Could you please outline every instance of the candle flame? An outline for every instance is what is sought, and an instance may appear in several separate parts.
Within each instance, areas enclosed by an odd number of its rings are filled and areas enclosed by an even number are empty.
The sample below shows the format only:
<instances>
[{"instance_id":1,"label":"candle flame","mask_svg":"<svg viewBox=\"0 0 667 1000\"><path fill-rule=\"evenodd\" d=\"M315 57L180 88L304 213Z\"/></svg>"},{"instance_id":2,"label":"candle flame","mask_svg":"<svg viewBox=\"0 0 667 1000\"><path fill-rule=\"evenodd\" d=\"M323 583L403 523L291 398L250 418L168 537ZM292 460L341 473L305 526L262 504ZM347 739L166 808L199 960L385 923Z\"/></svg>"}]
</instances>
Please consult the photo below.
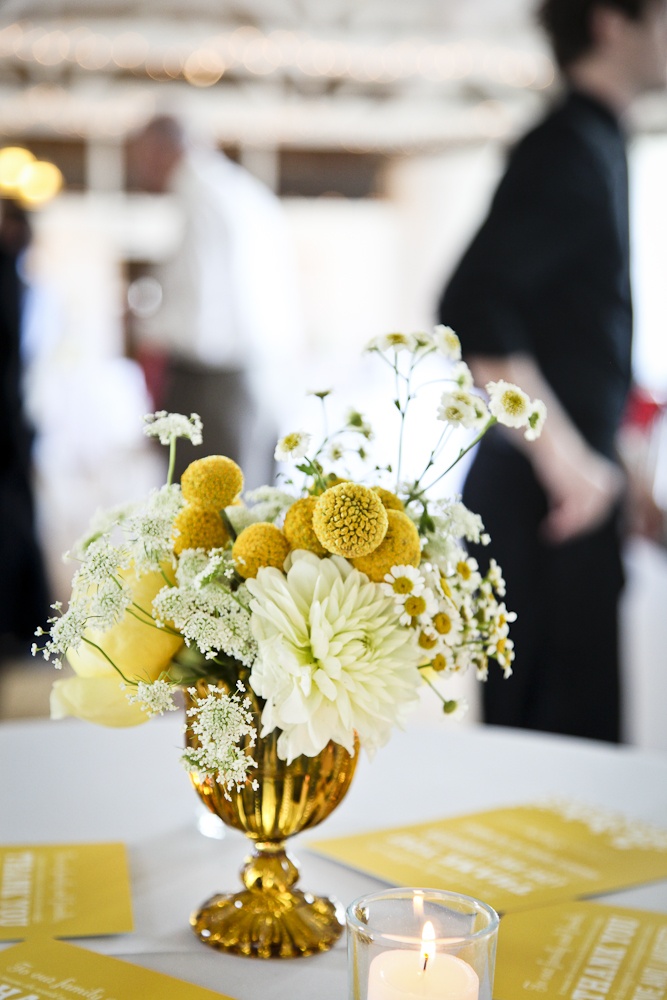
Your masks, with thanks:
<instances>
[{"instance_id":1,"label":"candle flame","mask_svg":"<svg viewBox=\"0 0 667 1000\"><path fill-rule=\"evenodd\" d=\"M426 971L427 965L429 961L434 959L436 954L435 939L435 931L432 923L428 920L424 925L422 933L422 941L421 956L423 960L423 971Z\"/></svg>"}]
</instances>

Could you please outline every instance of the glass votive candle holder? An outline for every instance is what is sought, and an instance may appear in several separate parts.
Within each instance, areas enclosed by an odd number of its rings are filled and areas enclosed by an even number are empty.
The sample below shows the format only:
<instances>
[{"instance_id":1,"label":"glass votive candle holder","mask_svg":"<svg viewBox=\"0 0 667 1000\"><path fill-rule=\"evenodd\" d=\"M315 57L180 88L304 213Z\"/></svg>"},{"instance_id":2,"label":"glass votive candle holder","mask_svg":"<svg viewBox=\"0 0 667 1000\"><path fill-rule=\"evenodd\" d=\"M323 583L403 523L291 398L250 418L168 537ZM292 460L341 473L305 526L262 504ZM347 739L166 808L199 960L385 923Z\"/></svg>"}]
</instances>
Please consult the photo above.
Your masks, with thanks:
<instances>
[{"instance_id":1,"label":"glass votive candle holder","mask_svg":"<svg viewBox=\"0 0 667 1000\"><path fill-rule=\"evenodd\" d=\"M471 897L453 892L415 888L396 888L360 897L347 909L349 1000L491 1000L499 919L497 913L488 905Z\"/></svg>"}]
</instances>

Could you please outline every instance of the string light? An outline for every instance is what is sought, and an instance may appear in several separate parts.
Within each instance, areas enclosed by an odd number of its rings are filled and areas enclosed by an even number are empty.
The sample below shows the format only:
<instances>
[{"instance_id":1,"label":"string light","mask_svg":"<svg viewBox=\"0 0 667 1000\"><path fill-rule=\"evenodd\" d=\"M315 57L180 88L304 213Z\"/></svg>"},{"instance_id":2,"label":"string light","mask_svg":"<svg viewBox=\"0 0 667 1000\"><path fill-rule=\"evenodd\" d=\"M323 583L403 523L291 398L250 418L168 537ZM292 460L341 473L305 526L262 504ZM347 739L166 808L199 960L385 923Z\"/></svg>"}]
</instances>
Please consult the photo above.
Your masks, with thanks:
<instances>
[{"instance_id":1,"label":"string light","mask_svg":"<svg viewBox=\"0 0 667 1000\"><path fill-rule=\"evenodd\" d=\"M229 69L248 73L253 76L267 76L279 71L296 71L308 76L354 80L360 83L383 83L420 78L434 83L484 77L501 86L520 89L542 89L554 82L553 62L537 53L517 51L507 46L474 40L444 43L418 38L388 44L318 38L307 34L277 30L265 33L253 26L242 26L190 49L178 48L185 80L196 86L212 86ZM38 25L15 23L0 29L0 53L53 66L69 58L86 71L99 71L112 63L120 69L145 71L155 79L181 75L176 68L173 44L149 42L138 30L126 31L112 38L84 27L47 31Z\"/></svg>"},{"instance_id":2,"label":"string light","mask_svg":"<svg viewBox=\"0 0 667 1000\"><path fill-rule=\"evenodd\" d=\"M20 147L6 147L0 150L0 192L5 196L11 197L17 192L19 185L19 179L23 170L36 159L28 149Z\"/></svg>"},{"instance_id":3,"label":"string light","mask_svg":"<svg viewBox=\"0 0 667 1000\"><path fill-rule=\"evenodd\" d=\"M63 181L61 170L51 162L39 160L28 150L22 147L6 147L0 150L0 196L11 198L30 208L41 205L52 199L62 189Z\"/></svg>"},{"instance_id":4,"label":"string light","mask_svg":"<svg viewBox=\"0 0 667 1000\"><path fill-rule=\"evenodd\" d=\"M42 205L53 198L62 188L63 180L61 172L55 164L47 161L35 160L24 168L19 179L18 196L20 201L28 206L35 206Z\"/></svg>"}]
</instances>

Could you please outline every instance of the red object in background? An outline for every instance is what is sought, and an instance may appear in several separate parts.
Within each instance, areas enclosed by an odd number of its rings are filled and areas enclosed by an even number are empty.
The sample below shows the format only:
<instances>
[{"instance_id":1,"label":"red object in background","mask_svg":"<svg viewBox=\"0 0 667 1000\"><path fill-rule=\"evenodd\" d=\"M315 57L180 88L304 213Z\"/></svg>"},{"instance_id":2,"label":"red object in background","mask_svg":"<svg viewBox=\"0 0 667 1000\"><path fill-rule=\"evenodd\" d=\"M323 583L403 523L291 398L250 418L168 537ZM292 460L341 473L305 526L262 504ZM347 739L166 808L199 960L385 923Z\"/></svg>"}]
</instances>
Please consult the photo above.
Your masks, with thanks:
<instances>
[{"instance_id":1,"label":"red object in background","mask_svg":"<svg viewBox=\"0 0 667 1000\"><path fill-rule=\"evenodd\" d=\"M147 389L152 401L154 410L161 410L166 386L167 354L159 350L140 346L136 352L136 359L143 371Z\"/></svg>"},{"instance_id":2,"label":"red object in background","mask_svg":"<svg viewBox=\"0 0 667 1000\"><path fill-rule=\"evenodd\" d=\"M665 409L665 403L660 403L645 389L637 385L633 385L628 397L622 423L624 427L631 427L646 432L650 431L655 421Z\"/></svg>"}]
</instances>

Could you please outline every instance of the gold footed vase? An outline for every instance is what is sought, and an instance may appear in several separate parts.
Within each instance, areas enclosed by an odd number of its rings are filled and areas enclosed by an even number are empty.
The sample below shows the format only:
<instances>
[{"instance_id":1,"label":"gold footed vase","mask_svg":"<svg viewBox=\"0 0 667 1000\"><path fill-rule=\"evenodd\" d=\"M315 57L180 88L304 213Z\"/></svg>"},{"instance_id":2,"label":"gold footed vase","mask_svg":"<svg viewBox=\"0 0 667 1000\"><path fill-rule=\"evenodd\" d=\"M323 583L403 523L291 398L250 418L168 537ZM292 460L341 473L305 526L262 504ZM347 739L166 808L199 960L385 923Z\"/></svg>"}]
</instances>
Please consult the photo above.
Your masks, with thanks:
<instances>
[{"instance_id":1,"label":"gold footed vase","mask_svg":"<svg viewBox=\"0 0 667 1000\"><path fill-rule=\"evenodd\" d=\"M250 779L240 792L230 791L231 800L227 800L220 785L210 776L191 775L194 787L207 808L230 826L245 833L253 843L253 852L246 858L241 877L245 888L237 892L215 894L190 917L193 930L202 942L216 949L242 955L263 958L305 956L330 949L341 934L345 924L344 909L337 901L297 889L298 865L285 849L285 839L323 821L343 799L353 778L358 756L351 757L343 747L331 741L317 757L301 756L289 764L277 756L278 731L258 740L250 752L259 766L250 773L259 786L254 790ZM259 710L257 706L255 724L259 733ZM193 738L188 731L186 741Z\"/></svg>"}]
</instances>

